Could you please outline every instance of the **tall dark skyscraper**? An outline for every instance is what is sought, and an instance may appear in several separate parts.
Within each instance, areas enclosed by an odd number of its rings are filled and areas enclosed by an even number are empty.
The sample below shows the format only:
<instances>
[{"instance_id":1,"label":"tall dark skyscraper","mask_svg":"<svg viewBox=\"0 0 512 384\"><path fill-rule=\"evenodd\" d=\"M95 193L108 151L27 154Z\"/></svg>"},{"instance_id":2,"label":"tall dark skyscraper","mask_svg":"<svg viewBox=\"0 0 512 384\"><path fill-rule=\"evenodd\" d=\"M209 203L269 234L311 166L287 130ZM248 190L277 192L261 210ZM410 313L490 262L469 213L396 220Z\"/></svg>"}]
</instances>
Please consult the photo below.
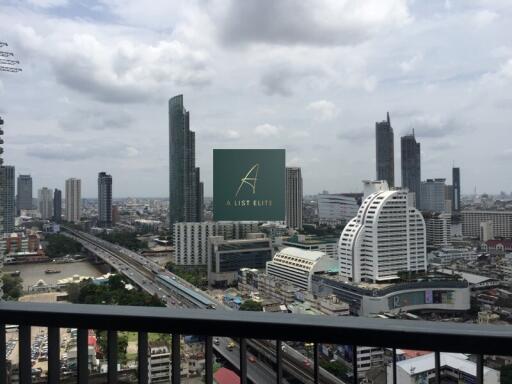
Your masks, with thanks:
<instances>
[{"instance_id":1,"label":"tall dark skyscraper","mask_svg":"<svg viewBox=\"0 0 512 384\"><path fill-rule=\"evenodd\" d=\"M301 168L297 167L286 167L286 223L287 227L302 230L303 218L302 219L303 199L303 183L301 173Z\"/></svg>"},{"instance_id":2,"label":"tall dark skyscraper","mask_svg":"<svg viewBox=\"0 0 512 384\"><path fill-rule=\"evenodd\" d=\"M61 223L62 211L62 191L58 189L54 189L53 206L53 221L57 223Z\"/></svg>"},{"instance_id":3,"label":"tall dark skyscraper","mask_svg":"<svg viewBox=\"0 0 512 384\"><path fill-rule=\"evenodd\" d=\"M182 222L197 222L202 221L203 203L203 184L200 180L200 172L199 168L195 166L195 132L190 130L190 115L183 105L183 95L177 95L169 100L169 167L170 175L169 179L170 187L169 205L170 204L169 216L171 231L173 223Z\"/></svg>"},{"instance_id":4,"label":"tall dark skyscraper","mask_svg":"<svg viewBox=\"0 0 512 384\"><path fill-rule=\"evenodd\" d=\"M420 143L416 142L414 130L412 134L401 137L401 168L402 188L408 188L410 192L415 192L415 205L417 209L420 205L421 174Z\"/></svg>"},{"instance_id":5,"label":"tall dark skyscraper","mask_svg":"<svg viewBox=\"0 0 512 384\"><path fill-rule=\"evenodd\" d=\"M389 112L387 112L387 121L377 122L376 125L376 176L377 180L387 180L389 187L394 187L394 134L390 122Z\"/></svg>"},{"instance_id":6,"label":"tall dark skyscraper","mask_svg":"<svg viewBox=\"0 0 512 384\"><path fill-rule=\"evenodd\" d=\"M21 213L21 210L32 210L33 189L32 182L32 177L29 175L19 175L17 179L17 196L16 207L18 217Z\"/></svg>"},{"instance_id":7,"label":"tall dark skyscraper","mask_svg":"<svg viewBox=\"0 0 512 384\"><path fill-rule=\"evenodd\" d=\"M15 219L15 167L6 165L0 167L0 231L3 233L9 233L14 231Z\"/></svg>"},{"instance_id":8,"label":"tall dark skyscraper","mask_svg":"<svg viewBox=\"0 0 512 384\"><path fill-rule=\"evenodd\" d=\"M112 223L112 176L101 171L98 175L98 225L101 227L111 227Z\"/></svg>"},{"instance_id":9,"label":"tall dark skyscraper","mask_svg":"<svg viewBox=\"0 0 512 384\"><path fill-rule=\"evenodd\" d=\"M460 174L460 168L454 167L452 170L452 223L459 223L461 214L461 197Z\"/></svg>"}]
</instances>

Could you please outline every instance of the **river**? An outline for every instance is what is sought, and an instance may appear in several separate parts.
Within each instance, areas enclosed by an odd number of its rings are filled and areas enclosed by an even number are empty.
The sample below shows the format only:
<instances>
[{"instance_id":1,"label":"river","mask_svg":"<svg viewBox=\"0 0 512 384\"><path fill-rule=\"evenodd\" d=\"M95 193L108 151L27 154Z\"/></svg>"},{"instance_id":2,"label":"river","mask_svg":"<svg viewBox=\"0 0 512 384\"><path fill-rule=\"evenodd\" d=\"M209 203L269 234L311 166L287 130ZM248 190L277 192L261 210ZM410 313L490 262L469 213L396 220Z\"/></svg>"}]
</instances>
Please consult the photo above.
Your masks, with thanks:
<instances>
[{"instance_id":1,"label":"river","mask_svg":"<svg viewBox=\"0 0 512 384\"><path fill-rule=\"evenodd\" d=\"M20 276L23 280L23 287L24 291L27 291L29 286L36 284L41 279L46 283L51 285L56 284L58 280L72 276L76 274L82 276L98 277L103 274L98 267L87 261L81 261L83 262L57 264L52 262L44 263L23 264L11 265L4 265L3 272L5 273L12 272L17 270L21 272ZM60 270L60 273L48 274L44 272L48 269Z\"/></svg>"}]
</instances>

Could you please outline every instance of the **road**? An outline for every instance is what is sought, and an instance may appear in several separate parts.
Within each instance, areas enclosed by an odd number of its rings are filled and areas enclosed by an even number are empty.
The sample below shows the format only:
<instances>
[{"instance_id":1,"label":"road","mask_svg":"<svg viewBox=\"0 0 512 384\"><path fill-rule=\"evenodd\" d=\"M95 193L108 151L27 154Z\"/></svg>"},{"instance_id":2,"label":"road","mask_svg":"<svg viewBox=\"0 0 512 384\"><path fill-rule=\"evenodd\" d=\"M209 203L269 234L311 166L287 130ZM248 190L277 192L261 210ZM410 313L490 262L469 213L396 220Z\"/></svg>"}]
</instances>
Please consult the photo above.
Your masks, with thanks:
<instances>
[{"instance_id":1,"label":"road","mask_svg":"<svg viewBox=\"0 0 512 384\"><path fill-rule=\"evenodd\" d=\"M231 310L231 309L183 279L171 273L155 262L123 247L116 245L84 232L70 229L64 226L60 227L65 230L64 234L77 240L87 249L92 252L151 295L156 294L164 301L168 307L182 307L186 308L197 307L197 303L179 293L168 288L155 279L156 273L168 276L176 282L194 291L208 300L216 303L216 310ZM288 346L283 356L283 370L304 383L312 382L312 368L304 366L305 356ZM275 381L275 373L273 368L260 361L248 365L248 380L258 384L264 384ZM220 338L221 344L214 349L235 367L239 370L239 360L238 347L232 351L228 351L220 345L227 345L231 339L227 338ZM269 346L258 340L250 340L251 344L258 352L266 354L275 363L275 353ZM331 384L343 384L345 383L322 368L319 371L322 383Z\"/></svg>"}]
</instances>

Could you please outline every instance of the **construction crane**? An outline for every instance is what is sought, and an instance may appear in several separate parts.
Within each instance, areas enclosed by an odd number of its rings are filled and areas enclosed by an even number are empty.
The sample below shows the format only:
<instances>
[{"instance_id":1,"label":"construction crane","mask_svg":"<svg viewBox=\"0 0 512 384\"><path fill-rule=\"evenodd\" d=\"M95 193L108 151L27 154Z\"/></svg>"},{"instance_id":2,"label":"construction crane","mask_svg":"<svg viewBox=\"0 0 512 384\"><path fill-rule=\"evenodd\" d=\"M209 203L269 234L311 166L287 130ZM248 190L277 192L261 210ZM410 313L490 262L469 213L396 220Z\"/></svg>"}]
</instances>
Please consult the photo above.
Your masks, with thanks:
<instances>
[{"instance_id":1,"label":"construction crane","mask_svg":"<svg viewBox=\"0 0 512 384\"><path fill-rule=\"evenodd\" d=\"M9 72L19 72L23 70L15 65L19 65L19 60L4 59L0 58L0 71ZM0 57L12 57L13 53L12 52L0 51ZM1 48L9 45L5 42L1 42L0 40L0 48Z\"/></svg>"}]
</instances>

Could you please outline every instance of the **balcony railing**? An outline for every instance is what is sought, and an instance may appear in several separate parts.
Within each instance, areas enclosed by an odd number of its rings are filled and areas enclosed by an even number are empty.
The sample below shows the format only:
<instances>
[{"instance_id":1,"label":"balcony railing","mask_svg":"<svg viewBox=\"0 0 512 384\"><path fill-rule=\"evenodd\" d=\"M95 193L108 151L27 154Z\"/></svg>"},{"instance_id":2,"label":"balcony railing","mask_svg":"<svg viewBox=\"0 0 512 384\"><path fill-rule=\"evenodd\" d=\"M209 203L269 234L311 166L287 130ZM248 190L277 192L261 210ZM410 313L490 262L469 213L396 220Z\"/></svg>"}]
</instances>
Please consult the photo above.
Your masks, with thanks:
<instances>
[{"instance_id":1,"label":"balcony railing","mask_svg":"<svg viewBox=\"0 0 512 384\"><path fill-rule=\"evenodd\" d=\"M201 335L205 337L205 383L213 383L213 336L229 337L239 341L239 373L242 383L247 383L247 339L272 340L275 351L276 383L283 383L283 352L281 346L281 341L301 341L313 344L312 382L320 383L319 364L319 344L351 345L353 353L357 346L370 346L391 348L393 352L393 366L394 380L396 384L396 348L432 351L436 353L435 379L440 384L440 352L457 352L477 355L477 383L483 383L483 355L512 355L512 327L503 326L378 319L355 317L338 317L210 310L199 310L114 306L0 302L0 383L6 382L6 325L19 325L19 372L21 384L31 383L32 378L31 351L31 326L48 327L48 384L60 383L60 328L77 328L77 376L79 384L88 383L88 329L107 330L108 383L117 383L117 331L132 331L138 333L138 383L148 383L148 332L172 334L172 384L180 382L180 358L173 358L180 355L180 335ZM357 382L357 359L353 359L353 382Z\"/></svg>"}]
</instances>

